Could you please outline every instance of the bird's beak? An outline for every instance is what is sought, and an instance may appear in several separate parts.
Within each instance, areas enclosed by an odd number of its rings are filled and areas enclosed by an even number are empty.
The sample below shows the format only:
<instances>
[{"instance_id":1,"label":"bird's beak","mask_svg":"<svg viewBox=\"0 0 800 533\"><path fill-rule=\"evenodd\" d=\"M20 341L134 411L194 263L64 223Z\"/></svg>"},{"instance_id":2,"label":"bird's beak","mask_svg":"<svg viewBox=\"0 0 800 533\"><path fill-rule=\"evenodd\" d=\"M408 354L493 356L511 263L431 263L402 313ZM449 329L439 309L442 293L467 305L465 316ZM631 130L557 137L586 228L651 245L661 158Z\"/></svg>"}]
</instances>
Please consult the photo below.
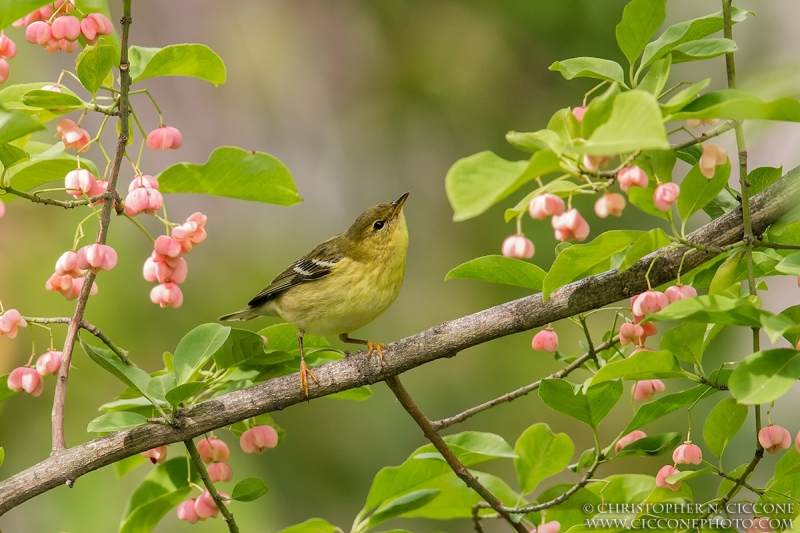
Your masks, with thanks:
<instances>
[{"instance_id":1,"label":"bird's beak","mask_svg":"<svg viewBox=\"0 0 800 533\"><path fill-rule=\"evenodd\" d=\"M396 200L397 201L392 202L393 210L391 217L392 219L398 216L405 202L409 195L409 192L406 193Z\"/></svg>"}]
</instances>

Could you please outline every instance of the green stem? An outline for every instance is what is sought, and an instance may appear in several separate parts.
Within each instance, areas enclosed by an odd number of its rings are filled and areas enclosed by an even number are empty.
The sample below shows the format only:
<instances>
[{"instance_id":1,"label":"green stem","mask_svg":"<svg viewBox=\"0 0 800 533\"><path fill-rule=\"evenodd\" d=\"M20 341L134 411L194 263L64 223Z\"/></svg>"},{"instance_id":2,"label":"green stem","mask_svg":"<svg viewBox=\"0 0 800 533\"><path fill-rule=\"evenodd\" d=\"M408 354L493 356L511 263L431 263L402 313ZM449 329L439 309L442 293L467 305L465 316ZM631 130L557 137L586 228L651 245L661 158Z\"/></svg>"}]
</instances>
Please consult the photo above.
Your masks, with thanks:
<instances>
[{"instance_id":1,"label":"green stem","mask_svg":"<svg viewBox=\"0 0 800 533\"><path fill-rule=\"evenodd\" d=\"M210 478L206 468L192 439L187 439L184 443L194 464L198 471L205 486L221 513L228 526L230 533L238 533L239 529L232 514L224 503Z\"/></svg>"}]
</instances>

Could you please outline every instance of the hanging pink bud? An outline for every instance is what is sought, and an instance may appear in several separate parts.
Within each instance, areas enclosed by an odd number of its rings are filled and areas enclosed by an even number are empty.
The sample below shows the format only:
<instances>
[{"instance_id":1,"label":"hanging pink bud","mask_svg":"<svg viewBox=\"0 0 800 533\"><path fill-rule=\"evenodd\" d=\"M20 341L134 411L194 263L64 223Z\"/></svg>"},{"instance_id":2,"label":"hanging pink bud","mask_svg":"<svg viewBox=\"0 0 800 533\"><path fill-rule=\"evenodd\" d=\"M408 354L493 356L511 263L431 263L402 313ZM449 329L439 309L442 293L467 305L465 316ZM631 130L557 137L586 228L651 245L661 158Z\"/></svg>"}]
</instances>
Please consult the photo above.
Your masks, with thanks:
<instances>
[{"instance_id":1,"label":"hanging pink bud","mask_svg":"<svg viewBox=\"0 0 800 533\"><path fill-rule=\"evenodd\" d=\"M35 370L29 367L18 367L9 374L7 385L10 390L17 392L24 391L37 398L43 391L43 387L44 383L41 375Z\"/></svg>"},{"instance_id":2,"label":"hanging pink bud","mask_svg":"<svg viewBox=\"0 0 800 533\"><path fill-rule=\"evenodd\" d=\"M535 533L559 533L561 526L560 522L555 520L544 523L540 525L534 529Z\"/></svg>"},{"instance_id":3,"label":"hanging pink bud","mask_svg":"<svg viewBox=\"0 0 800 533\"><path fill-rule=\"evenodd\" d=\"M529 213L532 218L537 219L543 219L549 216L558 215L562 214L565 209L565 205L563 199L556 195L551 193L546 193L535 196L530 202L529 207Z\"/></svg>"},{"instance_id":4,"label":"hanging pink bud","mask_svg":"<svg viewBox=\"0 0 800 533\"><path fill-rule=\"evenodd\" d=\"M212 482L212 483L221 482L229 482L232 478L232 469L226 462L216 462L211 464L207 467L207 471Z\"/></svg>"},{"instance_id":5,"label":"hanging pink bud","mask_svg":"<svg viewBox=\"0 0 800 533\"><path fill-rule=\"evenodd\" d=\"M216 518L219 512L219 510L207 489L195 501L195 511L197 516L202 520L209 518Z\"/></svg>"},{"instance_id":6,"label":"hanging pink bud","mask_svg":"<svg viewBox=\"0 0 800 533\"><path fill-rule=\"evenodd\" d=\"M80 35L81 31L81 28L79 19L70 15L57 17L52 23L51 28L51 37L57 39L64 39L68 41L76 41Z\"/></svg>"},{"instance_id":7,"label":"hanging pink bud","mask_svg":"<svg viewBox=\"0 0 800 533\"><path fill-rule=\"evenodd\" d=\"M611 158L611 156L584 155L582 159L582 163L584 168L588 171L593 172L597 171L600 167L605 166Z\"/></svg>"},{"instance_id":8,"label":"hanging pink bud","mask_svg":"<svg viewBox=\"0 0 800 533\"><path fill-rule=\"evenodd\" d=\"M90 135L85 129L81 128L73 121L69 119L62 119L57 124L56 128L57 132L56 137L61 136L62 141L65 145L65 148L75 148L79 151L87 145L90 140Z\"/></svg>"},{"instance_id":9,"label":"hanging pink bud","mask_svg":"<svg viewBox=\"0 0 800 533\"><path fill-rule=\"evenodd\" d=\"M157 179L151 175L136 175L129 185L128 192L130 193L137 189L142 188L159 189L159 183Z\"/></svg>"},{"instance_id":10,"label":"hanging pink bud","mask_svg":"<svg viewBox=\"0 0 800 533\"><path fill-rule=\"evenodd\" d=\"M4 83L8 79L10 72L10 67L8 63L5 59L0 59L0 83Z\"/></svg>"},{"instance_id":11,"label":"hanging pink bud","mask_svg":"<svg viewBox=\"0 0 800 533\"><path fill-rule=\"evenodd\" d=\"M40 89L42 90L60 93L64 93L60 85L45 85Z\"/></svg>"},{"instance_id":12,"label":"hanging pink bud","mask_svg":"<svg viewBox=\"0 0 800 533\"><path fill-rule=\"evenodd\" d=\"M532 347L534 350L545 351L552 354L556 352L558 347L558 337L555 331L549 328L540 331L535 334L532 340Z\"/></svg>"},{"instance_id":13,"label":"hanging pink bud","mask_svg":"<svg viewBox=\"0 0 800 533\"><path fill-rule=\"evenodd\" d=\"M581 107L576 107L571 110L573 115L579 123L582 122L583 117L588 107L584 106L579 106Z\"/></svg>"},{"instance_id":14,"label":"hanging pink bud","mask_svg":"<svg viewBox=\"0 0 800 533\"><path fill-rule=\"evenodd\" d=\"M188 265L184 259L179 257L177 265L173 268L167 263L163 261L157 261L154 259L155 253L145 261L143 269L143 276L146 281L157 281L161 283L171 282L177 284L182 284L186 279L188 272Z\"/></svg>"},{"instance_id":15,"label":"hanging pink bud","mask_svg":"<svg viewBox=\"0 0 800 533\"><path fill-rule=\"evenodd\" d=\"M8 37L6 36L4 32L0 32L0 57L7 59L11 59L15 57L17 50L16 44Z\"/></svg>"},{"instance_id":16,"label":"hanging pink bud","mask_svg":"<svg viewBox=\"0 0 800 533\"><path fill-rule=\"evenodd\" d=\"M665 294L655 290L648 290L637 297L632 307L633 315L644 316L660 311L667 306L670 302Z\"/></svg>"},{"instance_id":17,"label":"hanging pink bud","mask_svg":"<svg viewBox=\"0 0 800 533\"><path fill-rule=\"evenodd\" d=\"M528 239L522 235L511 235L505 239L502 245L502 255L506 257L522 259L525 258L531 258L534 254L535 249L533 243Z\"/></svg>"},{"instance_id":18,"label":"hanging pink bud","mask_svg":"<svg viewBox=\"0 0 800 533\"><path fill-rule=\"evenodd\" d=\"M190 252L194 245L206 240L207 235L205 228L207 220L207 216L197 212L186 219L184 223L172 229L172 237L180 241L184 253Z\"/></svg>"},{"instance_id":19,"label":"hanging pink bud","mask_svg":"<svg viewBox=\"0 0 800 533\"><path fill-rule=\"evenodd\" d=\"M25 33L26 39L30 44L38 44L43 46L51 39L51 27L47 22L41 21L36 21L27 26Z\"/></svg>"},{"instance_id":20,"label":"hanging pink bud","mask_svg":"<svg viewBox=\"0 0 800 533\"><path fill-rule=\"evenodd\" d=\"M632 165L620 170L617 175L617 180L622 191L626 191L631 187L636 186L643 187L647 187L648 183L648 178L646 173L640 166Z\"/></svg>"},{"instance_id":21,"label":"hanging pink bud","mask_svg":"<svg viewBox=\"0 0 800 533\"><path fill-rule=\"evenodd\" d=\"M177 515L180 520L183 520L193 524L201 520L197 514L195 508L195 502L194 498L189 500L186 500L180 503L177 509Z\"/></svg>"},{"instance_id":22,"label":"hanging pink bud","mask_svg":"<svg viewBox=\"0 0 800 533\"><path fill-rule=\"evenodd\" d=\"M96 180L94 175L86 169L77 169L68 173L65 178L65 187L68 193L77 199L81 198L84 194L88 194L96 185Z\"/></svg>"},{"instance_id":23,"label":"hanging pink bud","mask_svg":"<svg viewBox=\"0 0 800 533\"><path fill-rule=\"evenodd\" d=\"M647 401L651 400L655 393L662 392L665 390L665 384L660 380L654 379L652 380L644 380L635 382L632 388L632 392L634 401Z\"/></svg>"},{"instance_id":24,"label":"hanging pink bud","mask_svg":"<svg viewBox=\"0 0 800 533\"><path fill-rule=\"evenodd\" d=\"M104 15L100 13L89 13L80 23L80 28L86 42L91 45L95 44L100 35L109 35L113 33L113 25L109 19Z\"/></svg>"},{"instance_id":25,"label":"hanging pink bud","mask_svg":"<svg viewBox=\"0 0 800 533\"><path fill-rule=\"evenodd\" d=\"M102 270L109 271L113 269L117 263L118 259L116 251L110 246L98 243L93 244L87 245L78 250L77 255L77 264L78 268L92 271L96 273Z\"/></svg>"},{"instance_id":26,"label":"hanging pink bud","mask_svg":"<svg viewBox=\"0 0 800 533\"><path fill-rule=\"evenodd\" d=\"M176 258L183 253L180 241L174 238L165 235L161 235L156 240L154 244L154 250L158 254L172 258Z\"/></svg>"},{"instance_id":27,"label":"hanging pink bud","mask_svg":"<svg viewBox=\"0 0 800 533\"><path fill-rule=\"evenodd\" d=\"M716 126L720 121L720 119L714 118L707 119L687 119L687 126L691 128L696 128L702 125Z\"/></svg>"},{"instance_id":28,"label":"hanging pink bud","mask_svg":"<svg viewBox=\"0 0 800 533\"><path fill-rule=\"evenodd\" d=\"M641 325L630 323L625 323L620 326L619 340L622 347L632 343L639 345L643 344L644 329Z\"/></svg>"},{"instance_id":29,"label":"hanging pink bud","mask_svg":"<svg viewBox=\"0 0 800 533\"><path fill-rule=\"evenodd\" d=\"M702 451L698 446L689 442L690 443L685 443L679 446L674 450L672 458L676 464L692 464L699 465L702 461Z\"/></svg>"},{"instance_id":30,"label":"hanging pink bud","mask_svg":"<svg viewBox=\"0 0 800 533\"><path fill-rule=\"evenodd\" d=\"M555 232L555 239L566 243L573 240L584 241L589 234L590 230L588 223L585 220L575 208L574 208L560 215L554 215L551 220L551 224Z\"/></svg>"},{"instance_id":31,"label":"hanging pink bud","mask_svg":"<svg viewBox=\"0 0 800 533\"><path fill-rule=\"evenodd\" d=\"M51 349L40 356L36 363L36 371L41 375L57 374L59 372L61 365L63 353L62 352Z\"/></svg>"},{"instance_id":32,"label":"hanging pink bud","mask_svg":"<svg viewBox=\"0 0 800 533\"><path fill-rule=\"evenodd\" d=\"M213 462L227 462L230 457L230 451L226 443L219 439L211 437L213 438L204 438L198 442L197 446L200 457L207 464Z\"/></svg>"},{"instance_id":33,"label":"hanging pink bud","mask_svg":"<svg viewBox=\"0 0 800 533\"><path fill-rule=\"evenodd\" d=\"M672 205L677 201L680 191L679 187L676 183L668 182L659 185L655 188L653 199L655 207L659 210L665 212L670 211Z\"/></svg>"},{"instance_id":34,"label":"hanging pink bud","mask_svg":"<svg viewBox=\"0 0 800 533\"><path fill-rule=\"evenodd\" d=\"M692 298L697 296L697 292L692 286L682 285L675 285L670 287L665 290L665 294L667 297L669 304L679 300L687 298Z\"/></svg>"},{"instance_id":35,"label":"hanging pink bud","mask_svg":"<svg viewBox=\"0 0 800 533\"><path fill-rule=\"evenodd\" d=\"M168 307L178 308L182 305L183 299L183 295L179 286L174 283L164 283L153 287L150 293L150 298L152 302L159 305L163 308Z\"/></svg>"},{"instance_id":36,"label":"hanging pink bud","mask_svg":"<svg viewBox=\"0 0 800 533\"><path fill-rule=\"evenodd\" d=\"M147 146L152 150L160 150L165 151L169 149L176 149L180 147L182 143L182 136L179 130L173 127L163 125L148 134L146 141Z\"/></svg>"},{"instance_id":37,"label":"hanging pink bud","mask_svg":"<svg viewBox=\"0 0 800 533\"><path fill-rule=\"evenodd\" d=\"M722 165L727 161L727 151L710 142L704 146L702 154L698 162L698 167L703 176L709 179L713 178L717 166Z\"/></svg>"},{"instance_id":38,"label":"hanging pink bud","mask_svg":"<svg viewBox=\"0 0 800 533\"><path fill-rule=\"evenodd\" d=\"M636 441L646 437L646 435L643 431L639 430L635 430L630 433L624 436L618 440L615 446L615 452L619 453L623 448Z\"/></svg>"},{"instance_id":39,"label":"hanging pink bud","mask_svg":"<svg viewBox=\"0 0 800 533\"><path fill-rule=\"evenodd\" d=\"M56 292L60 292L65 298L70 299L70 295L72 294L73 277L69 275L65 275L61 276L54 272L46 282L45 287L47 291Z\"/></svg>"},{"instance_id":40,"label":"hanging pink bud","mask_svg":"<svg viewBox=\"0 0 800 533\"><path fill-rule=\"evenodd\" d=\"M594 207L595 212L598 217L603 218L610 216L620 217L626 204L625 198L621 195L617 193L606 193L597 200Z\"/></svg>"},{"instance_id":41,"label":"hanging pink bud","mask_svg":"<svg viewBox=\"0 0 800 533\"><path fill-rule=\"evenodd\" d=\"M135 189L126 196L125 201L125 213L129 216L135 216L143 212L151 215L155 215L157 211L163 207L163 196L157 189L151 188L144 187Z\"/></svg>"},{"instance_id":42,"label":"hanging pink bud","mask_svg":"<svg viewBox=\"0 0 800 533\"><path fill-rule=\"evenodd\" d=\"M86 277L72 278L71 291L68 293L61 292L67 300L73 300L79 297ZM94 282L90 290L90 295L95 295L98 291L98 287L96 282Z\"/></svg>"},{"instance_id":43,"label":"hanging pink bud","mask_svg":"<svg viewBox=\"0 0 800 533\"><path fill-rule=\"evenodd\" d=\"M240 447L246 453L253 453L260 454L268 448L273 448L278 445L279 437L277 431L273 427L266 425L258 425L247 430L240 436Z\"/></svg>"},{"instance_id":44,"label":"hanging pink bud","mask_svg":"<svg viewBox=\"0 0 800 533\"><path fill-rule=\"evenodd\" d=\"M55 274L58 276L69 276L74 278L82 276L83 274L77 265L77 253L70 250L62 254L57 261L55 267Z\"/></svg>"},{"instance_id":45,"label":"hanging pink bud","mask_svg":"<svg viewBox=\"0 0 800 533\"><path fill-rule=\"evenodd\" d=\"M2 218L5 214L5 205L1 200L0 202L0 218Z\"/></svg>"},{"instance_id":46,"label":"hanging pink bud","mask_svg":"<svg viewBox=\"0 0 800 533\"><path fill-rule=\"evenodd\" d=\"M781 426L773 424L760 429L758 436L758 440L762 447L768 452L773 454L781 450L787 449L791 446L792 442L791 436L787 430Z\"/></svg>"},{"instance_id":47,"label":"hanging pink bud","mask_svg":"<svg viewBox=\"0 0 800 533\"><path fill-rule=\"evenodd\" d=\"M140 455L144 457L149 458L152 464L161 464L166 462L168 450L167 445L154 448L141 453Z\"/></svg>"},{"instance_id":48,"label":"hanging pink bud","mask_svg":"<svg viewBox=\"0 0 800 533\"><path fill-rule=\"evenodd\" d=\"M656 485L661 488L668 488L673 491L677 491L681 485L681 481L671 484L666 481L666 479L673 475L680 473L678 469L670 465L666 465L661 468L657 474L656 479Z\"/></svg>"},{"instance_id":49,"label":"hanging pink bud","mask_svg":"<svg viewBox=\"0 0 800 533\"><path fill-rule=\"evenodd\" d=\"M795 447L799 454L800 452L800 433L799 431L795 439ZM800 344L800 342L797 343Z\"/></svg>"},{"instance_id":50,"label":"hanging pink bud","mask_svg":"<svg viewBox=\"0 0 800 533\"><path fill-rule=\"evenodd\" d=\"M17 309L9 309L0 315L0 336L5 335L11 338L15 338L19 327L25 327L28 325L24 318L21 315Z\"/></svg>"}]
</instances>

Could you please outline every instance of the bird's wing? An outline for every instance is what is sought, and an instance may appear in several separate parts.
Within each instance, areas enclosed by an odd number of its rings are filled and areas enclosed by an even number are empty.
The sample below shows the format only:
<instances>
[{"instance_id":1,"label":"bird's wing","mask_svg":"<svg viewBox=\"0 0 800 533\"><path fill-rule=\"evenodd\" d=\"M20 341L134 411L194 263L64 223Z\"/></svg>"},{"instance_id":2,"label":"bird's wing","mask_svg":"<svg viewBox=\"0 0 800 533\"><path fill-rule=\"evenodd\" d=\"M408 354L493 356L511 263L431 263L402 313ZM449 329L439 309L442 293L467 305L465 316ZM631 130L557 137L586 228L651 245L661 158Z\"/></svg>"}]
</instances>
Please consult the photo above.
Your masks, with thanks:
<instances>
[{"instance_id":1,"label":"bird's wing","mask_svg":"<svg viewBox=\"0 0 800 533\"><path fill-rule=\"evenodd\" d=\"M249 307L256 308L261 306L292 287L322 278L330 274L334 265L343 259L344 255L333 238L318 246L308 254L294 263L272 280L269 286L264 289L248 302Z\"/></svg>"}]
</instances>

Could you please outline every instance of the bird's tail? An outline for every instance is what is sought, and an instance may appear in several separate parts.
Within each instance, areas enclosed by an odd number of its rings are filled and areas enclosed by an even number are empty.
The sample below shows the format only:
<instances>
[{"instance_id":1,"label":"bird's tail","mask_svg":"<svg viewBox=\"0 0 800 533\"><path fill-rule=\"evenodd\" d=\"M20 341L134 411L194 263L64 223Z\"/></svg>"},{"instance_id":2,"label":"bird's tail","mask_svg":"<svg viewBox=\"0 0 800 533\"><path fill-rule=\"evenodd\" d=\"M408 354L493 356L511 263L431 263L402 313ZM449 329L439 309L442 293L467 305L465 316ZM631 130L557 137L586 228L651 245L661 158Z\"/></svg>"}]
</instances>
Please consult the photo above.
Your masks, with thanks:
<instances>
[{"instance_id":1,"label":"bird's tail","mask_svg":"<svg viewBox=\"0 0 800 533\"><path fill-rule=\"evenodd\" d=\"M218 321L246 321L257 318L264 315L262 315L252 308L248 307L233 313L227 314L219 317Z\"/></svg>"}]
</instances>

